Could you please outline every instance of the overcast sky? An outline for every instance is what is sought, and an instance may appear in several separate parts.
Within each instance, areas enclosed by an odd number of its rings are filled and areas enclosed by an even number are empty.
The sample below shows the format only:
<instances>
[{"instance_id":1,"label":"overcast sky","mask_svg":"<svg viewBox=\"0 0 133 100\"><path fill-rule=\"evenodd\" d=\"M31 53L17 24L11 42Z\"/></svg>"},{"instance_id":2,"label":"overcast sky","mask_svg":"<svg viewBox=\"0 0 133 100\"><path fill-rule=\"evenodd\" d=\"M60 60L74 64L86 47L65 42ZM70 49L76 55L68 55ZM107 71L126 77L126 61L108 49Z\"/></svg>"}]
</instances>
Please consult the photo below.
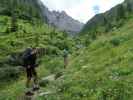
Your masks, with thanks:
<instances>
[{"instance_id":1,"label":"overcast sky","mask_svg":"<svg viewBox=\"0 0 133 100\"><path fill-rule=\"evenodd\" d=\"M79 20L80 21L85 23L87 21L95 15L95 14L104 12L108 10L114 6L124 1L125 0L42 0L43 2L50 10L63 11L63 10L66 11L67 14L75 19Z\"/></svg>"}]
</instances>

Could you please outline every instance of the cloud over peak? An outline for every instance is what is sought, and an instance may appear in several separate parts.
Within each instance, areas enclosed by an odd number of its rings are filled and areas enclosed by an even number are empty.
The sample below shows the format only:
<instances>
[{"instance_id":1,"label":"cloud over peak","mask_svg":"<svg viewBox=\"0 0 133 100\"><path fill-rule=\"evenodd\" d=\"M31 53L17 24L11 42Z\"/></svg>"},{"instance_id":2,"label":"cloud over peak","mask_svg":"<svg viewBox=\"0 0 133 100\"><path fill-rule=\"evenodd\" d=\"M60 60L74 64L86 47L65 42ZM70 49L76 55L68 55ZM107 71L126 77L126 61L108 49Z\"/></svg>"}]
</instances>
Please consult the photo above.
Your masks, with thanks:
<instances>
[{"instance_id":1,"label":"cloud over peak","mask_svg":"<svg viewBox=\"0 0 133 100\"><path fill-rule=\"evenodd\" d=\"M94 1L90 0L42 0L43 3L51 10L61 11L65 11L67 14L73 18L85 23L87 21L91 18L96 14L98 13L102 13L108 10L118 4L124 1L125 0L92 0Z\"/></svg>"}]
</instances>

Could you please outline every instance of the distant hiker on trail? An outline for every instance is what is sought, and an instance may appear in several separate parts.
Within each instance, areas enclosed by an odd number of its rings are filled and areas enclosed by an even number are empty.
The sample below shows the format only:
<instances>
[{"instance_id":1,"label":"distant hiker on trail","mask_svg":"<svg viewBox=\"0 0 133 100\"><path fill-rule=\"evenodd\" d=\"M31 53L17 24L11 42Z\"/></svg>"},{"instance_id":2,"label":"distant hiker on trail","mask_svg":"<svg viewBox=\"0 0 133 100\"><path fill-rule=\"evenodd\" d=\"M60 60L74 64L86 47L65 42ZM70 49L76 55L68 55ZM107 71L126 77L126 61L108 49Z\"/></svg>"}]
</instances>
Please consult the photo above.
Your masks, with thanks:
<instances>
[{"instance_id":1,"label":"distant hiker on trail","mask_svg":"<svg viewBox=\"0 0 133 100\"><path fill-rule=\"evenodd\" d=\"M64 68L66 68L68 64L68 55L69 53L67 49L64 49L63 53L64 61Z\"/></svg>"},{"instance_id":2,"label":"distant hiker on trail","mask_svg":"<svg viewBox=\"0 0 133 100\"><path fill-rule=\"evenodd\" d=\"M27 76L26 88L27 87L26 95L33 95L34 94L33 91L39 90L38 79L37 73L35 68L39 65L36 64L37 56L37 52L38 52L37 48L30 48L26 49L23 55L23 59L24 65L23 65L26 70ZM32 89L30 88L31 80L33 77L34 84Z\"/></svg>"}]
</instances>

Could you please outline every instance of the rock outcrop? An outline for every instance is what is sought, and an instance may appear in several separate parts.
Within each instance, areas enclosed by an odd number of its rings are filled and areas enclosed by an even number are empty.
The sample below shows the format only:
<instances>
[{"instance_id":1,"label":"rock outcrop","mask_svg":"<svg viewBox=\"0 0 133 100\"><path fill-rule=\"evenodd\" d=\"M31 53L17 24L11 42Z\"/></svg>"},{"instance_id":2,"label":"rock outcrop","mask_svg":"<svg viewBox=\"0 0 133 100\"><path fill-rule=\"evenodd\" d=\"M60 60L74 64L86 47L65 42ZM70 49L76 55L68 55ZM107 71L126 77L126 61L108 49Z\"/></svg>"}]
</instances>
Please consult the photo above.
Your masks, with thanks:
<instances>
[{"instance_id":1,"label":"rock outcrop","mask_svg":"<svg viewBox=\"0 0 133 100\"><path fill-rule=\"evenodd\" d=\"M84 24L76 20L75 20L71 17L66 14L67 13L63 11L61 12L55 11L51 11L41 2L40 1L40 6L42 10L44 21L45 19L46 23L57 28L62 31L66 31L66 32L71 34L72 35L76 33L80 32L80 31L83 27Z\"/></svg>"}]
</instances>

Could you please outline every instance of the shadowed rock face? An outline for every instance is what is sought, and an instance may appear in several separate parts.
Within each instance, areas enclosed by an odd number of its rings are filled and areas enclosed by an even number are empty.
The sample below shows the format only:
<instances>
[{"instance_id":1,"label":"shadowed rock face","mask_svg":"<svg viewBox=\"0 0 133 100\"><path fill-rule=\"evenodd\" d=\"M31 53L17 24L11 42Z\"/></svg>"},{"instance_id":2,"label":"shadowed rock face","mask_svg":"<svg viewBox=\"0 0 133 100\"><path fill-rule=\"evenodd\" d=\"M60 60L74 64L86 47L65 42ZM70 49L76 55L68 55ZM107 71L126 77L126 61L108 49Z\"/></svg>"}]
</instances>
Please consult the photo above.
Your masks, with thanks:
<instances>
[{"instance_id":1,"label":"shadowed rock face","mask_svg":"<svg viewBox=\"0 0 133 100\"><path fill-rule=\"evenodd\" d=\"M82 28L84 24L76 20L75 20L69 16L63 11L61 12L53 11L49 11L49 10L46 6L41 3L43 2L40 2L40 6L42 10L43 14L43 16L45 20L48 24L57 28L60 30L65 31L68 33L72 34L70 35L74 35L74 34L79 32Z\"/></svg>"}]
</instances>

